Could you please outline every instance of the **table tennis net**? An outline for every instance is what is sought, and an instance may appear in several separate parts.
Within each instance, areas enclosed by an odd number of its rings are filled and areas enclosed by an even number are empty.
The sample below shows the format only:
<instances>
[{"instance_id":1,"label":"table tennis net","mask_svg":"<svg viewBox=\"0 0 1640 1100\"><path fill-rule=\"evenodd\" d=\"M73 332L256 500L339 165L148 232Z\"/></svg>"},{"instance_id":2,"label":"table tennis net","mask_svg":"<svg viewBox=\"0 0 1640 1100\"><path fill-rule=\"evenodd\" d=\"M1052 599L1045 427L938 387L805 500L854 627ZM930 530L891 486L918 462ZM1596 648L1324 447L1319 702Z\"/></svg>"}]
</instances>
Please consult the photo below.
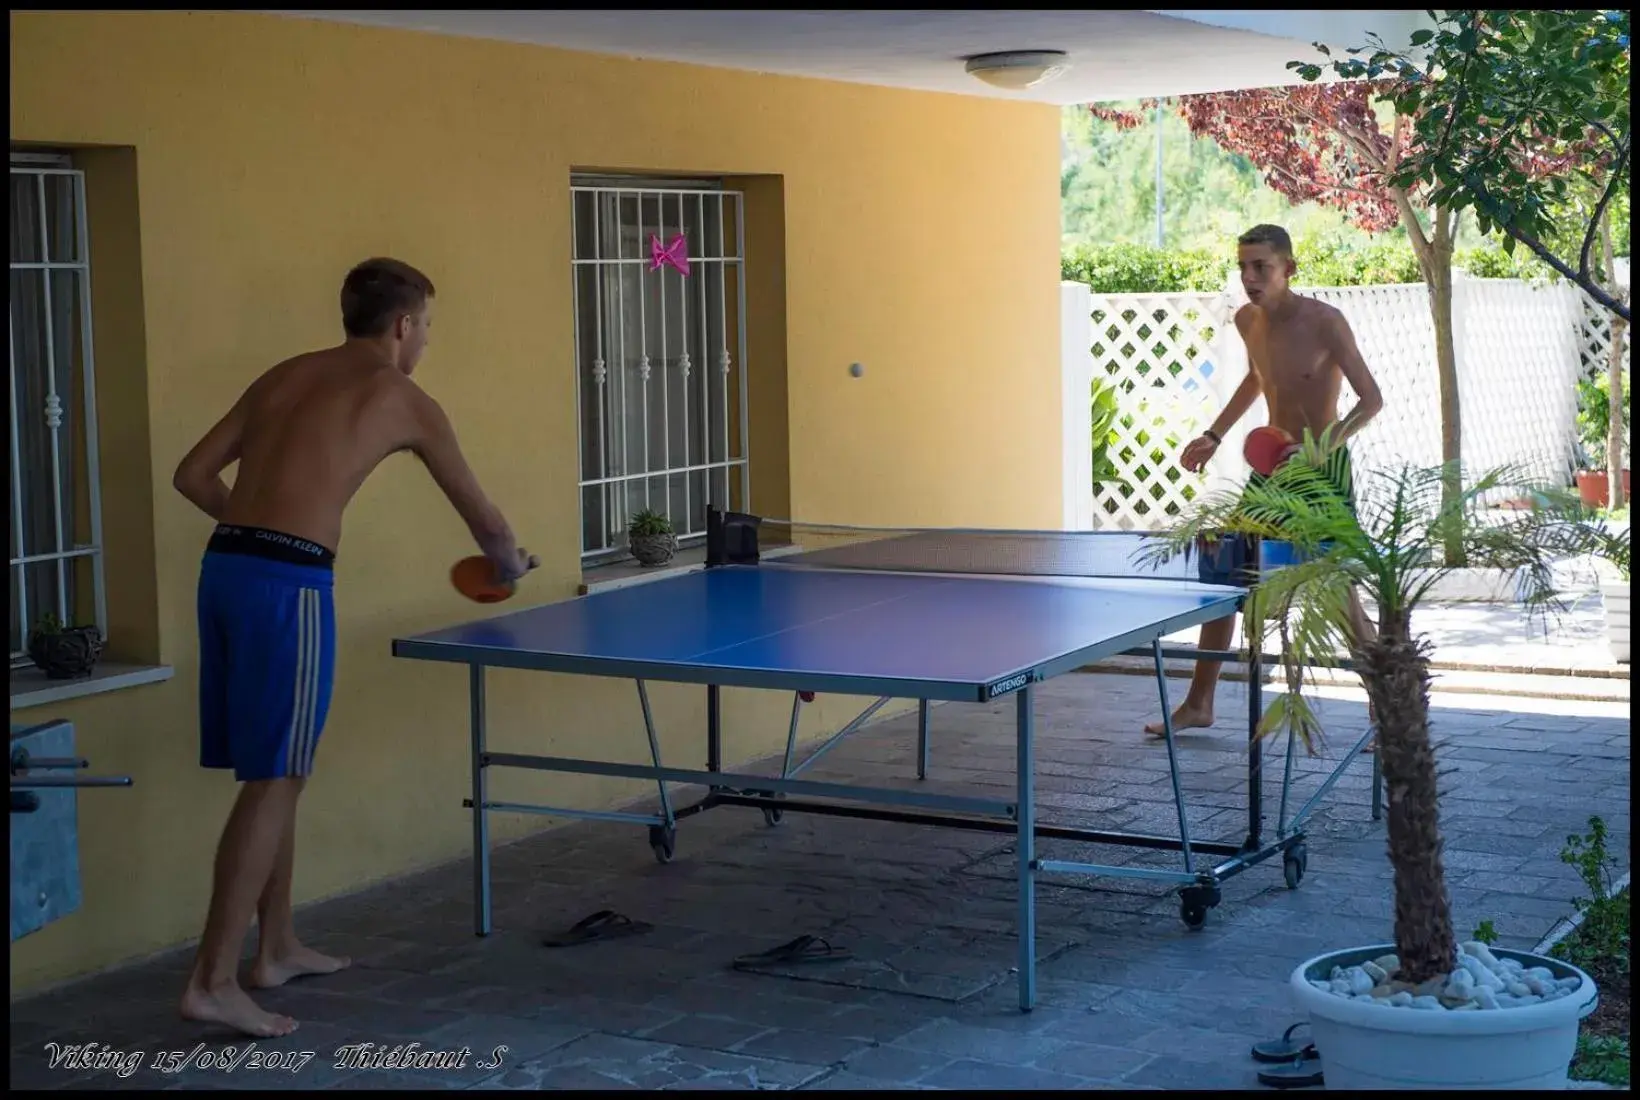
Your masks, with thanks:
<instances>
[{"instance_id":1,"label":"table tennis net","mask_svg":"<svg viewBox=\"0 0 1640 1100\"><path fill-rule=\"evenodd\" d=\"M1199 568L1195 553L1176 553L1166 560L1159 558L1160 542L1137 532L1077 532L1071 531L842 525L727 513L709 518L707 556L710 564L760 561L768 564L876 571L1006 575L1199 580Z\"/></svg>"}]
</instances>

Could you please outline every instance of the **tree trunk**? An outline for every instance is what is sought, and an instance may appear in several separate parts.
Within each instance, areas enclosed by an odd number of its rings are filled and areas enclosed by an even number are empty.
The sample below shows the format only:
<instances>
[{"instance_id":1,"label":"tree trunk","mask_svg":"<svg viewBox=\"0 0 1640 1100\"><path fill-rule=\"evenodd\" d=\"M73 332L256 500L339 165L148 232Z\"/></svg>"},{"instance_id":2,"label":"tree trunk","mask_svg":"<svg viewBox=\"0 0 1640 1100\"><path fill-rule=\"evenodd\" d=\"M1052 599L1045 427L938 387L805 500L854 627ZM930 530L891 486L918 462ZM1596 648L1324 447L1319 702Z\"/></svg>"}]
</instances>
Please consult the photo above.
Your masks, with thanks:
<instances>
[{"instance_id":1,"label":"tree trunk","mask_svg":"<svg viewBox=\"0 0 1640 1100\"><path fill-rule=\"evenodd\" d=\"M1376 716L1377 745L1387 792L1388 852L1394 875L1394 939L1401 964L1399 978L1415 985L1450 973L1457 963L1457 945L1444 875L1438 808L1438 778L1429 727L1429 677L1428 643L1411 637L1409 615L1382 624L1380 637L1355 650Z\"/></svg>"},{"instance_id":2,"label":"tree trunk","mask_svg":"<svg viewBox=\"0 0 1640 1100\"><path fill-rule=\"evenodd\" d=\"M1608 475L1608 506L1613 509L1621 507L1625 501L1622 474L1624 464L1623 445L1623 422L1627 415L1622 376L1622 365L1627 323L1618 313L1608 313L1610 342L1608 365L1609 395L1609 419L1606 462ZM1610 212L1602 215L1601 234L1606 283L1620 300L1628 296L1617 285L1610 226Z\"/></svg>"},{"instance_id":3,"label":"tree trunk","mask_svg":"<svg viewBox=\"0 0 1640 1100\"><path fill-rule=\"evenodd\" d=\"M1434 232L1427 248L1419 257L1428 290L1434 332L1441 416L1442 462L1446 472L1443 480L1442 509L1453 509L1462 492L1461 463L1462 449L1461 410L1453 327L1453 239L1451 219L1441 208L1432 208L1430 214ZM1467 564L1467 554L1458 528L1455 524L1443 542L1444 564L1450 567L1461 567Z\"/></svg>"},{"instance_id":4,"label":"tree trunk","mask_svg":"<svg viewBox=\"0 0 1640 1100\"><path fill-rule=\"evenodd\" d=\"M1452 292L1452 263L1456 215L1435 205L1428 208L1432 232L1426 236L1407 191L1393 188L1389 192L1398 207L1401 222L1426 283L1435 340L1442 429L1442 463L1445 471L1442 490L1442 508L1453 509L1462 492L1460 463L1462 452L1461 414L1453 329ZM1451 568L1467 565L1466 548L1455 530L1443 539L1443 563ZM1396 123L1398 135L1402 120L1398 115Z\"/></svg>"}]
</instances>

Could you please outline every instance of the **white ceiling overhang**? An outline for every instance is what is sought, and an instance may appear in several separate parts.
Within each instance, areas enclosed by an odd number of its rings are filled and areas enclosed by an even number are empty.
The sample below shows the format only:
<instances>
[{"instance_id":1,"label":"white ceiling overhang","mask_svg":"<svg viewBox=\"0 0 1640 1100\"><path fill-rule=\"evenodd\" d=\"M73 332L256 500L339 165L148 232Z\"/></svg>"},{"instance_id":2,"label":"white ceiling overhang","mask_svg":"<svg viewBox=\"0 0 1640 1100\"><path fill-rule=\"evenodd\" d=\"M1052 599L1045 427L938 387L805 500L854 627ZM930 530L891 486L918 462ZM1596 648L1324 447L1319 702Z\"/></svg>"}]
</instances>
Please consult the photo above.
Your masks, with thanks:
<instances>
[{"instance_id":1,"label":"white ceiling overhang","mask_svg":"<svg viewBox=\"0 0 1640 1100\"><path fill-rule=\"evenodd\" d=\"M1412 31L1427 23L1422 11L853 11L677 10L383 11L276 11L269 14L528 43L584 52L898 88L1064 105L1155 95L1173 95L1298 83L1287 61L1316 59L1315 40L1336 48L1364 45L1371 31L1393 46L1404 46ZM994 88L964 72L964 59L972 54L1011 50L1060 50L1069 54L1070 70L1055 80L1017 93Z\"/></svg>"}]
</instances>

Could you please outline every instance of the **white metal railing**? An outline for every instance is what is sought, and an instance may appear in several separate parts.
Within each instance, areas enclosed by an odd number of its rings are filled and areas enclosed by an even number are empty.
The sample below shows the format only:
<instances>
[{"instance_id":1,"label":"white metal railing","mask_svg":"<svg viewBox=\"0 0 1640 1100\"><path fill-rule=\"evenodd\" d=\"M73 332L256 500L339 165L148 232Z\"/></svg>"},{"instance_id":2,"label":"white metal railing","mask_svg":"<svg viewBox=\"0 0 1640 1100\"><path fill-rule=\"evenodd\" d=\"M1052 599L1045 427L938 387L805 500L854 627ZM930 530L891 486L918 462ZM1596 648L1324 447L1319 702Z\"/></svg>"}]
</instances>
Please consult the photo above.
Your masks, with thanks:
<instances>
[{"instance_id":1,"label":"white metal railing","mask_svg":"<svg viewBox=\"0 0 1640 1100\"><path fill-rule=\"evenodd\" d=\"M704 535L706 505L742 508L750 501L743 194L693 183L646 181L585 181L572 183L576 382L580 444L579 484L583 559L600 559L624 553L626 525L635 511L649 508L668 516L681 541ZM663 263L656 269L651 258L651 235L666 248L682 235L689 274Z\"/></svg>"},{"instance_id":2,"label":"white metal railing","mask_svg":"<svg viewBox=\"0 0 1640 1100\"><path fill-rule=\"evenodd\" d=\"M107 630L89 269L90 263L84 177L61 155L12 153L10 166L12 239L9 308L10 363L12 576L11 667L26 666L28 632L48 609L63 623L79 623L74 563L89 558L94 622L105 638ZM88 542L76 538L74 510L77 486L84 484L89 496ZM72 461L72 424L77 414L85 448L83 473L77 476ZM82 377L79 400L61 390L72 382L76 352ZM45 433L40 433L35 416L43 418ZM79 347L74 348L76 311ZM70 427L68 445L63 439L64 426Z\"/></svg>"}]
</instances>

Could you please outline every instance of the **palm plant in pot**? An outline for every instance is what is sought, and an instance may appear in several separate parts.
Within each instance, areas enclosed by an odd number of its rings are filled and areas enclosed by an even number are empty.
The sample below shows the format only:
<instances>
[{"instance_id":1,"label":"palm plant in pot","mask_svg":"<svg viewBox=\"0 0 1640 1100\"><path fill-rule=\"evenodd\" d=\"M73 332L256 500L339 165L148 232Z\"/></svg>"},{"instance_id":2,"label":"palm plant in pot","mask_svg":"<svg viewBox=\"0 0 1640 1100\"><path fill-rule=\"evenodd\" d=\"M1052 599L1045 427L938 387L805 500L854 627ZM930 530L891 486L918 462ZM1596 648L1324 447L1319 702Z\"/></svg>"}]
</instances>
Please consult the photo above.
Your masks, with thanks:
<instances>
[{"instance_id":1,"label":"palm plant in pot","mask_svg":"<svg viewBox=\"0 0 1640 1100\"><path fill-rule=\"evenodd\" d=\"M1551 568L1556 559L1585 548L1588 528L1576 521L1577 503L1565 489L1526 489L1534 507L1498 519L1480 501L1509 483L1505 470L1488 473L1442 504L1443 469L1406 469L1382 475L1353 511L1321 473L1329 432L1318 439L1307 435L1297 455L1261 484L1208 494L1173 528L1158 534L1152 553L1162 557L1189 551L1202 539L1228 534L1289 544L1292 564L1264 573L1244 608L1250 636L1264 637L1266 624L1277 624L1289 693L1272 704L1260 726L1263 737L1284 731L1313 753L1324 732L1301 688L1308 670L1344 652L1364 681L1376 725L1375 736L1387 793L1387 847L1393 871L1393 943L1352 946L1304 961L1290 975L1291 992L1307 1017L1328 1088L1563 1087L1575 1051L1578 1021L1595 1007L1595 985L1585 973L1557 959L1457 940L1443 865L1436 756L1431 734L1429 641L1415 632L1411 615L1445 571L1441 548L1459 540L1471 564L1516 572L1528 603L1542 610L1556 603ZM1352 636L1348 596L1352 584L1376 610L1375 637ZM1301 1057L1285 1083L1319 1083L1319 1073Z\"/></svg>"}]
</instances>

